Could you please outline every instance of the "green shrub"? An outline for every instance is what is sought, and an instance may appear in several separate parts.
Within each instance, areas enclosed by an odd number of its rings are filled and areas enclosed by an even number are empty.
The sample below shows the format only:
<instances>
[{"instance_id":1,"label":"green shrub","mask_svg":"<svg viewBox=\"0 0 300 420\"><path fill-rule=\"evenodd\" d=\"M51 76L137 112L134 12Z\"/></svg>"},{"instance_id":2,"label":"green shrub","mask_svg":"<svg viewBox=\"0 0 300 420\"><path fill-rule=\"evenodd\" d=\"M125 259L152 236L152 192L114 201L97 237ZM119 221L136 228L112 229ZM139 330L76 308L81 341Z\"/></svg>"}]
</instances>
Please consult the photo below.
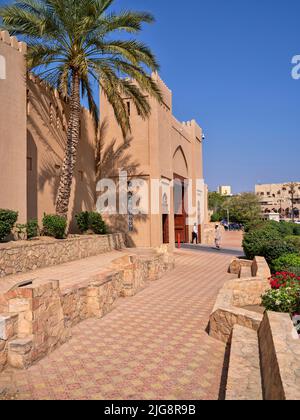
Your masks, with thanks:
<instances>
[{"instance_id":1,"label":"green shrub","mask_svg":"<svg viewBox=\"0 0 300 420\"><path fill-rule=\"evenodd\" d=\"M300 289L297 287L285 287L287 288L272 289L265 293L262 297L262 306L264 306L267 311L279 312L293 314L299 312L300 306Z\"/></svg>"},{"instance_id":2,"label":"green shrub","mask_svg":"<svg viewBox=\"0 0 300 420\"><path fill-rule=\"evenodd\" d=\"M102 235L107 233L107 228L105 223L102 218L101 214L94 212L82 212L77 215L76 214L76 219L78 227L81 233L84 233L90 230L94 233L98 235Z\"/></svg>"},{"instance_id":3,"label":"green shrub","mask_svg":"<svg viewBox=\"0 0 300 420\"><path fill-rule=\"evenodd\" d=\"M99 213L95 213L91 212L89 215L89 227L94 233L99 235L108 233L107 232L107 228L105 223L102 218L102 217Z\"/></svg>"},{"instance_id":4,"label":"green shrub","mask_svg":"<svg viewBox=\"0 0 300 420\"><path fill-rule=\"evenodd\" d=\"M300 225L294 225L293 232L294 235L299 236L300 236Z\"/></svg>"},{"instance_id":5,"label":"green shrub","mask_svg":"<svg viewBox=\"0 0 300 420\"><path fill-rule=\"evenodd\" d=\"M298 251L300 254L300 237L298 236L287 236L285 239L285 241L289 244L294 246Z\"/></svg>"},{"instance_id":6,"label":"green shrub","mask_svg":"<svg viewBox=\"0 0 300 420\"><path fill-rule=\"evenodd\" d=\"M265 226L265 222L262 220L252 220L254 221L250 221L245 224L244 227L245 232L249 233L248 232L256 230L261 229Z\"/></svg>"},{"instance_id":7,"label":"green shrub","mask_svg":"<svg viewBox=\"0 0 300 420\"><path fill-rule=\"evenodd\" d=\"M84 233L88 231L89 229L89 212L85 211L87 212L82 212L80 213L75 216L78 228L81 233Z\"/></svg>"},{"instance_id":8,"label":"green shrub","mask_svg":"<svg viewBox=\"0 0 300 420\"><path fill-rule=\"evenodd\" d=\"M65 233L67 225L67 223L66 219L57 215L44 215L43 222L43 232L46 236L50 236L55 238L58 239L62 239L65 237Z\"/></svg>"},{"instance_id":9,"label":"green shrub","mask_svg":"<svg viewBox=\"0 0 300 420\"><path fill-rule=\"evenodd\" d=\"M264 243L261 249L261 256L265 257L266 260L271 267L272 269L273 261L278 259L279 258L288 254L293 254L297 253L297 249L292 245L287 243L285 240L281 239L279 240L273 241L267 242L269 243Z\"/></svg>"},{"instance_id":10,"label":"green shrub","mask_svg":"<svg viewBox=\"0 0 300 420\"><path fill-rule=\"evenodd\" d=\"M279 231L281 233L283 237L284 237L295 234L294 233L294 224L290 222L284 222L286 221L278 223L277 222Z\"/></svg>"},{"instance_id":11,"label":"green shrub","mask_svg":"<svg viewBox=\"0 0 300 420\"><path fill-rule=\"evenodd\" d=\"M261 228L256 230L251 230L244 235L243 246L246 257L251 260L255 258L255 256L264 256L264 247L268 245L268 243L272 242L281 241L281 236L276 229L265 228Z\"/></svg>"},{"instance_id":12,"label":"green shrub","mask_svg":"<svg viewBox=\"0 0 300 420\"><path fill-rule=\"evenodd\" d=\"M222 217L220 213L214 213L211 217L211 222L213 223L220 222L222 219Z\"/></svg>"},{"instance_id":13,"label":"green shrub","mask_svg":"<svg viewBox=\"0 0 300 420\"><path fill-rule=\"evenodd\" d=\"M18 218L18 212L13 211L9 210L0 209L0 240L2 240L6 238L11 232Z\"/></svg>"},{"instance_id":14,"label":"green shrub","mask_svg":"<svg viewBox=\"0 0 300 420\"><path fill-rule=\"evenodd\" d=\"M299 275L300 271L300 255L298 254L287 254L289 255L284 255L273 261L272 266L274 270L274 272L288 272L293 273L297 275Z\"/></svg>"},{"instance_id":15,"label":"green shrub","mask_svg":"<svg viewBox=\"0 0 300 420\"><path fill-rule=\"evenodd\" d=\"M289 222L264 221L260 220L261 221L255 221L249 222L246 226L246 232L250 232L251 231L260 229L267 230L272 230L276 231L283 237L289 236L294 234L295 226L293 223ZM300 230L299 233L300 235Z\"/></svg>"},{"instance_id":16,"label":"green shrub","mask_svg":"<svg viewBox=\"0 0 300 420\"><path fill-rule=\"evenodd\" d=\"M32 219L34 220L30 220L26 225L26 227L27 239L37 238L35 237L39 236L39 227L38 222L36 219Z\"/></svg>"}]
</instances>

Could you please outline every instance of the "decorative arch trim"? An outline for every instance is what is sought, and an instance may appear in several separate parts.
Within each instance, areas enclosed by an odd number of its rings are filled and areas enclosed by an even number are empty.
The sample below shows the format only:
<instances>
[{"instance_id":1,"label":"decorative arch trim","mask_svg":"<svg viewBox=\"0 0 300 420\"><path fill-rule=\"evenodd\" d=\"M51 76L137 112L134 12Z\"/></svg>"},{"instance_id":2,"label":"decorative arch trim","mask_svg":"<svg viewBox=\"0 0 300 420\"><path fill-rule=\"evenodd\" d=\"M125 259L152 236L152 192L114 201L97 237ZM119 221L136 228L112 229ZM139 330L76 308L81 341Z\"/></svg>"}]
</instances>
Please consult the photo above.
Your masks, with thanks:
<instances>
[{"instance_id":1,"label":"decorative arch trim","mask_svg":"<svg viewBox=\"0 0 300 420\"><path fill-rule=\"evenodd\" d=\"M186 171L188 174L188 163L184 152L182 147L180 146L178 146L173 155L173 162L177 155L180 155L183 159L185 166ZM173 168L175 169L175 173L177 168Z\"/></svg>"},{"instance_id":2,"label":"decorative arch trim","mask_svg":"<svg viewBox=\"0 0 300 420\"><path fill-rule=\"evenodd\" d=\"M4 56L0 55L0 80L5 80L6 78L6 60Z\"/></svg>"}]
</instances>

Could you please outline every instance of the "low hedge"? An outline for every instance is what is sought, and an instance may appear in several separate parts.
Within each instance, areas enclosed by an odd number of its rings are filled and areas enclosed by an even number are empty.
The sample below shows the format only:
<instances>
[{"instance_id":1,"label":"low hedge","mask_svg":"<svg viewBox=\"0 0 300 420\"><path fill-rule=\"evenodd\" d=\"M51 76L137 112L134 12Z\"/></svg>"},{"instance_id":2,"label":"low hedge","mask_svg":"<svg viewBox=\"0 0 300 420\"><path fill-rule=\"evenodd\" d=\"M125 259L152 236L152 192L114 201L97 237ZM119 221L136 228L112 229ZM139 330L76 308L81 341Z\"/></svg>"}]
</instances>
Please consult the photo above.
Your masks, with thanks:
<instances>
[{"instance_id":1,"label":"low hedge","mask_svg":"<svg viewBox=\"0 0 300 420\"><path fill-rule=\"evenodd\" d=\"M35 238L39 236L39 228L38 221L35 219L33 219L27 222L26 227L27 239L31 239Z\"/></svg>"},{"instance_id":2,"label":"low hedge","mask_svg":"<svg viewBox=\"0 0 300 420\"><path fill-rule=\"evenodd\" d=\"M297 248L291 244L288 244L285 240L281 239L279 240L275 240L264 244L261 248L261 256L265 257L265 258L272 270L273 266L273 262L279 258L288 254L297 254Z\"/></svg>"},{"instance_id":3,"label":"low hedge","mask_svg":"<svg viewBox=\"0 0 300 420\"><path fill-rule=\"evenodd\" d=\"M98 235L102 235L107 233L107 227L100 214L96 212L82 212L76 215L76 219L77 225L79 230L82 234L87 232L90 231Z\"/></svg>"},{"instance_id":4,"label":"low hedge","mask_svg":"<svg viewBox=\"0 0 300 420\"><path fill-rule=\"evenodd\" d=\"M300 236L300 225L294 225L293 234L297 236Z\"/></svg>"},{"instance_id":5,"label":"low hedge","mask_svg":"<svg viewBox=\"0 0 300 420\"><path fill-rule=\"evenodd\" d=\"M293 245L298 251L300 255L300 236L296 236L292 235L294 236L287 236L285 239L285 240L287 243Z\"/></svg>"},{"instance_id":6,"label":"low hedge","mask_svg":"<svg viewBox=\"0 0 300 420\"><path fill-rule=\"evenodd\" d=\"M47 236L53 237L57 239L64 239L67 225L67 220L64 218L57 215L44 215L43 222L43 234Z\"/></svg>"},{"instance_id":7,"label":"low hedge","mask_svg":"<svg viewBox=\"0 0 300 420\"><path fill-rule=\"evenodd\" d=\"M272 262L272 265L274 272L288 272L293 273L298 276L300 275L300 255L298 254L287 254L289 255L284 255L276 259Z\"/></svg>"},{"instance_id":8,"label":"low hedge","mask_svg":"<svg viewBox=\"0 0 300 420\"><path fill-rule=\"evenodd\" d=\"M272 266L272 262L282 256L288 254L293 254L298 253L298 247L296 242L292 238L298 238L294 236L290 236L286 237L285 232L292 232L294 228L293 224L285 222L283 223L272 222L266 222L258 228L245 233L243 242L243 246L245 254L248 259L252 259L256 256L260 256L265 257L268 263Z\"/></svg>"},{"instance_id":9,"label":"low hedge","mask_svg":"<svg viewBox=\"0 0 300 420\"><path fill-rule=\"evenodd\" d=\"M1 241L5 239L11 232L18 218L18 212L17 212L10 210L0 209L0 239Z\"/></svg>"},{"instance_id":10,"label":"low hedge","mask_svg":"<svg viewBox=\"0 0 300 420\"><path fill-rule=\"evenodd\" d=\"M265 228L261 228L256 230L251 230L244 235L243 243L243 247L245 254L248 259L253 260L257 256L264 256L264 248L266 248L270 242L275 243L273 242L278 242L282 240L281 236L278 231L274 229Z\"/></svg>"}]
</instances>

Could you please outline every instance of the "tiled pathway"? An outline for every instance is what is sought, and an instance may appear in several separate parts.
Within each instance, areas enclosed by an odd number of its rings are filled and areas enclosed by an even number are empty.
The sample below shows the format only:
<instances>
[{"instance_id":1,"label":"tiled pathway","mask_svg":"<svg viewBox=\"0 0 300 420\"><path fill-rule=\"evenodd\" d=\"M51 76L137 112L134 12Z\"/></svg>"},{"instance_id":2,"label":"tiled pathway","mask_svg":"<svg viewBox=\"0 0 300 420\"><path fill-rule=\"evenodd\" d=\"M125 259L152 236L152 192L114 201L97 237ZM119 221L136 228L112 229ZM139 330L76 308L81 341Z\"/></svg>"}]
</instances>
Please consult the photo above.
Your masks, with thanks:
<instances>
[{"instance_id":1,"label":"tiled pathway","mask_svg":"<svg viewBox=\"0 0 300 420\"><path fill-rule=\"evenodd\" d=\"M119 301L118 308L101 320L91 319L80 324L73 331L73 339L27 371L13 373L14 381L18 390L18 399L197 399L218 399L224 351L224 345L210 338L205 332L210 312L214 304L216 296L224 281L230 277L226 272L231 256L212 253L181 251L176 253L177 264L176 270L168 274L161 280L152 284L137 296Z\"/></svg>"}]
</instances>

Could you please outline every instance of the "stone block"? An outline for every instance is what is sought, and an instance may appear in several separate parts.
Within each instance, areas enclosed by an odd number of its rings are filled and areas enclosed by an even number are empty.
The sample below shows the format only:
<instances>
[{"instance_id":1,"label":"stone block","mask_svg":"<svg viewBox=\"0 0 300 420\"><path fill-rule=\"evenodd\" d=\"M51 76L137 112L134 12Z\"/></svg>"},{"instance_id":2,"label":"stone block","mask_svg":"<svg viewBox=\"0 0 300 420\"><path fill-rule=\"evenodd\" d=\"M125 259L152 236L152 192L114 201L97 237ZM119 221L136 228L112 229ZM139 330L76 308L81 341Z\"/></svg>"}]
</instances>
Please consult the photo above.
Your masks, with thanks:
<instances>
[{"instance_id":1,"label":"stone block","mask_svg":"<svg viewBox=\"0 0 300 420\"><path fill-rule=\"evenodd\" d=\"M9 311L9 312L16 313L20 313L30 311L32 310L32 304L31 300L27 299L16 298L14 299L10 299L8 303Z\"/></svg>"},{"instance_id":2,"label":"stone block","mask_svg":"<svg viewBox=\"0 0 300 420\"><path fill-rule=\"evenodd\" d=\"M12 367L18 369L25 369L29 367L33 362L32 358L33 344L33 337L29 337L31 338L17 339L8 343L8 356L7 354L8 364Z\"/></svg>"},{"instance_id":3,"label":"stone block","mask_svg":"<svg viewBox=\"0 0 300 420\"><path fill-rule=\"evenodd\" d=\"M229 365L226 392L226 400L240 400L244 401L247 400L254 401L263 399L259 351L258 336L257 332L241 326L236 325L233 329L231 340Z\"/></svg>"},{"instance_id":4,"label":"stone block","mask_svg":"<svg viewBox=\"0 0 300 420\"><path fill-rule=\"evenodd\" d=\"M286 314L267 312L264 317L263 321L259 330L259 336L261 360L264 395L266 400L299 400L300 398L300 341L294 328L290 316Z\"/></svg>"},{"instance_id":5,"label":"stone block","mask_svg":"<svg viewBox=\"0 0 300 420\"><path fill-rule=\"evenodd\" d=\"M268 280L262 277L252 277L248 278L239 278L232 280L226 282L219 293L213 310L210 317L209 328L209 334L213 337L224 342L228 342L234 326L238 325L252 329L256 331L258 330L263 319L263 315L248 309L249 307L261 304L261 295L271 287Z\"/></svg>"},{"instance_id":6,"label":"stone block","mask_svg":"<svg viewBox=\"0 0 300 420\"><path fill-rule=\"evenodd\" d=\"M7 342L3 340L0 340L0 373L3 371L6 366L7 362Z\"/></svg>"}]
</instances>

